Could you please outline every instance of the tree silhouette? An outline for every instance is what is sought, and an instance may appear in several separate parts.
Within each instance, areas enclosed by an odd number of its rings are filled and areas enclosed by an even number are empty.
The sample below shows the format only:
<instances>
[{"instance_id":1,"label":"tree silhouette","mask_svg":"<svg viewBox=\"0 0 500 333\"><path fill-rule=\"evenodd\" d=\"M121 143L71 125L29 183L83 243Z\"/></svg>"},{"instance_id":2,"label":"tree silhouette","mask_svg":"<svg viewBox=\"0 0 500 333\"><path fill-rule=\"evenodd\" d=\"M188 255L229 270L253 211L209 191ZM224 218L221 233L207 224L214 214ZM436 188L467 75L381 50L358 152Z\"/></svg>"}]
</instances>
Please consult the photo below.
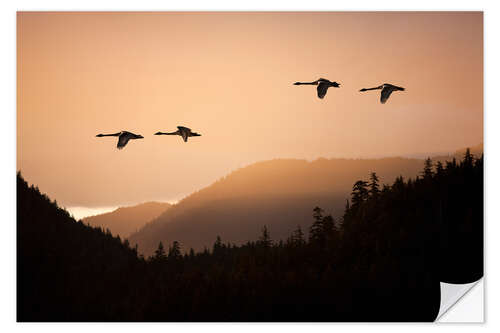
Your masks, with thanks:
<instances>
[{"instance_id":1,"label":"tree silhouette","mask_svg":"<svg viewBox=\"0 0 500 333\"><path fill-rule=\"evenodd\" d=\"M304 246L306 242L304 238L304 234L302 230L300 224L292 233L288 240L288 244L294 247L299 247Z\"/></svg>"},{"instance_id":2,"label":"tree silhouette","mask_svg":"<svg viewBox=\"0 0 500 333\"><path fill-rule=\"evenodd\" d=\"M314 221L309 230L309 240L310 242L314 242L319 244L323 244L325 239L325 236L323 230L324 230L324 226L323 210L319 207L315 207L313 210L313 217Z\"/></svg>"},{"instance_id":3,"label":"tree silhouette","mask_svg":"<svg viewBox=\"0 0 500 333\"><path fill-rule=\"evenodd\" d=\"M355 209L360 206L363 202L367 200L369 196L369 193L367 188L369 184L365 181L359 180L353 185L353 189L351 195L351 206Z\"/></svg>"},{"instance_id":4,"label":"tree silhouette","mask_svg":"<svg viewBox=\"0 0 500 333\"><path fill-rule=\"evenodd\" d=\"M466 148L466 153L465 151L463 163L466 167L472 167L474 162L474 158L470 151L470 148Z\"/></svg>"},{"instance_id":5,"label":"tree silhouette","mask_svg":"<svg viewBox=\"0 0 500 333\"><path fill-rule=\"evenodd\" d=\"M432 161L429 157L425 160L424 164L424 168L422 174L424 178L428 178L432 177L433 173L432 168Z\"/></svg>"},{"instance_id":6,"label":"tree silhouette","mask_svg":"<svg viewBox=\"0 0 500 333\"><path fill-rule=\"evenodd\" d=\"M153 258L157 260L162 260L166 258L166 254L164 248L164 247L161 241L160 241L158 246L157 250L156 250Z\"/></svg>"},{"instance_id":7,"label":"tree silhouette","mask_svg":"<svg viewBox=\"0 0 500 333\"><path fill-rule=\"evenodd\" d=\"M439 176L443 175L444 171L443 165L441 161L438 161L436 164L436 174Z\"/></svg>"},{"instance_id":8,"label":"tree silhouette","mask_svg":"<svg viewBox=\"0 0 500 333\"><path fill-rule=\"evenodd\" d=\"M369 195L373 197L377 197L380 192L379 183L379 179L375 172L372 172L370 175L369 191Z\"/></svg>"},{"instance_id":9,"label":"tree silhouette","mask_svg":"<svg viewBox=\"0 0 500 333\"><path fill-rule=\"evenodd\" d=\"M328 242L331 242L337 239L337 226L335 225L335 221L331 215L323 216L324 212L320 207L315 207L313 211L313 217L314 221L310 228L309 233L309 242L320 249L325 250Z\"/></svg>"},{"instance_id":10,"label":"tree silhouette","mask_svg":"<svg viewBox=\"0 0 500 333\"><path fill-rule=\"evenodd\" d=\"M267 248L269 248L272 244L272 240L271 240L269 232L266 225L264 225L262 229L262 233L259 239L259 243L262 247Z\"/></svg>"},{"instance_id":11,"label":"tree silhouette","mask_svg":"<svg viewBox=\"0 0 500 333\"><path fill-rule=\"evenodd\" d=\"M215 254L219 252L222 248L223 246L222 241L219 235L218 235L216 239L216 241L213 246L212 252Z\"/></svg>"},{"instance_id":12,"label":"tree silhouette","mask_svg":"<svg viewBox=\"0 0 500 333\"><path fill-rule=\"evenodd\" d=\"M179 259L181 256L181 252L180 245L178 241L174 241L171 247L169 247L168 259Z\"/></svg>"}]
</instances>

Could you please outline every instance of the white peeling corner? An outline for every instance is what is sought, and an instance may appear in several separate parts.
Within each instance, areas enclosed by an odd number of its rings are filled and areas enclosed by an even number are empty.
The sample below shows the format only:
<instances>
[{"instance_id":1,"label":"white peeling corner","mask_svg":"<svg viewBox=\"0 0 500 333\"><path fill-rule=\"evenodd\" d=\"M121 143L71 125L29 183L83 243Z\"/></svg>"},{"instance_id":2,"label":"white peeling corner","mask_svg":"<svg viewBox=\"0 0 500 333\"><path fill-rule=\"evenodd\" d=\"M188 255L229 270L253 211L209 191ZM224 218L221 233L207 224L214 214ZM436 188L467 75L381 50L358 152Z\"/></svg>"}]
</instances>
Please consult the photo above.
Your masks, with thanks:
<instances>
[{"instance_id":1,"label":"white peeling corner","mask_svg":"<svg viewBox=\"0 0 500 333\"><path fill-rule=\"evenodd\" d=\"M475 323L482 323L484 320L484 315L483 278L478 281L467 284L455 284L441 283L441 300L440 311L435 322L446 323L468 322Z\"/></svg>"}]
</instances>

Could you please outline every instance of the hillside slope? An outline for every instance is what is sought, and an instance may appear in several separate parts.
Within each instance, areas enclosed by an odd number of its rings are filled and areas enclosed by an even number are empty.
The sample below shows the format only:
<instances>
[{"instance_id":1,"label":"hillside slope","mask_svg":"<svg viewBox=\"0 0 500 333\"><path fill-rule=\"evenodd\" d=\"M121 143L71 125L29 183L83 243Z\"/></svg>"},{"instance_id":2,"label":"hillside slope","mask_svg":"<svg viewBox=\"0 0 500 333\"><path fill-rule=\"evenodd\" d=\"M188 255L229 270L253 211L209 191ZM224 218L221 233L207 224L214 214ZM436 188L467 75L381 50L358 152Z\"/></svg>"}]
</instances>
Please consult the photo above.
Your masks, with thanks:
<instances>
[{"instance_id":1,"label":"hillside slope","mask_svg":"<svg viewBox=\"0 0 500 333\"><path fill-rule=\"evenodd\" d=\"M357 179L367 178L372 171L377 172L382 182L392 182L397 176L414 177L422 170L423 160L402 158L384 158L382 159L320 159L310 162L303 160L274 160L257 163L233 172L210 186L192 194L129 237L131 244L138 244L139 252L149 255L155 250L160 241L169 244L175 240L180 242L185 251L192 247L197 250L210 245L218 235L225 241L238 244L257 238L263 225L267 225L273 239L284 239L300 224L309 219L312 207L320 205L335 216L341 215L353 184Z\"/></svg>"},{"instance_id":2,"label":"hillside slope","mask_svg":"<svg viewBox=\"0 0 500 333\"><path fill-rule=\"evenodd\" d=\"M111 212L83 218L83 222L92 226L101 227L105 230L109 229L113 235L118 235L122 238L126 238L132 233L137 231L147 223L160 215L169 208L171 207L171 204L158 202L148 202L138 205L126 207L121 207Z\"/></svg>"},{"instance_id":3,"label":"hillside slope","mask_svg":"<svg viewBox=\"0 0 500 333\"><path fill-rule=\"evenodd\" d=\"M136 320L136 314L130 311L131 303L137 308L142 304L135 292L134 280L134 272L139 272L139 262L136 252L118 238L103 232L101 228L95 228L84 225L81 221L75 221L68 212L58 206L34 186L29 186L18 173L17 180L17 321L71 321Z\"/></svg>"},{"instance_id":4,"label":"hillside slope","mask_svg":"<svg viewBox=\"0 0 500 333\"><path fill-rule=\"evenodd\" d=\"M311 162L295 159L281 159L259 162L235 171L211 185L187 197L129 237L131 245L137 244L139 252L150 256L161 241L168 244L177 239L185 252L192 247L197 250L211 245L218 235L226 242L241 244L249 240L257 238L263 225L267 226L274 239L284 239L294 229L308 219L312 207L320 206L337 217L342 214L354 182L360 179L368 179L370 172L376 172L382 183L392 183L396 177L413 178L420 174L424 163L424 159L392 157L376 159L329 159L321 158ZM464 149L446 156L432 157L433 162L462 158ZM482 153L482 144L470 150L476 154Z\"/></svg>"}]
</instances>

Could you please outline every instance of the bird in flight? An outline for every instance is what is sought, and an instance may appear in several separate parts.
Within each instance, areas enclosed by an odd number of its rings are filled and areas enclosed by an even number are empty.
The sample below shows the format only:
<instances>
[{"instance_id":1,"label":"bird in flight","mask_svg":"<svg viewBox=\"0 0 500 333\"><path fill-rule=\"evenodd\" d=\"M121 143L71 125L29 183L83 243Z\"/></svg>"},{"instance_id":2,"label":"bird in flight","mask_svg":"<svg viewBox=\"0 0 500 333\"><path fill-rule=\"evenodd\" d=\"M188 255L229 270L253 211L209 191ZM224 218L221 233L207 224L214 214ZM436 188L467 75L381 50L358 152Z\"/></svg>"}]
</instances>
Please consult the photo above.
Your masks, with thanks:
<instances>
[{"instance_id":1,"label":"bird in flight","mask_svg":"<svg viewBox=\"0 0 500 333\"><path fill-rule=\"evenodd\" d=\"M100 134L96 135L96 137L115 136L116 136L120 139L118 139L117 148L119 149L123 149L130 139L140 139L145 138L141 135L137 135L133 133L126 131L122 131L117 133L111 134Z\"/></svg>"},{"instance_id":2,"label":"bird in flight","mask_svg":"<svg viewBox=\"0 0 500 333\"><path fill-rule=\"evenodd\" d=\"M192 132L190 128L185 127L181 126L177 126L178 130L174 132L169 132L163 133L165 132L158 132L154 134L157 135L179 135L183 138L184 142L187 142L188 141L188 137L199 136L201 136L202 135L195 132Z\"/></svg>"},{"instance_id":3,"label":"bird in flight","mask_svg":"<svg viewBox=\"0 0 500 333\"><path fill-rule=\"evenodd\" d=\"M405 91L405 88L386 83L383 84L377 87L371 88L364 88L359 91L362 92L372 90L381 89L381 96L380 101L383 105L386 102L393 91Z\"/></svg>"},{"instance_id":4,"label":"bird in flight","mask_svg":"<svg viewBox=\"0 0 500 333\"><path fill-rule=\"evenodd\" d=\"M338 88L340 85L339 83L330 81L326 79L322 78L312 82L295 82L294 85L317 85L317 94L320 99L323 99L325 96L329 87L334 87Z\"/></svg>"}]
</instances>

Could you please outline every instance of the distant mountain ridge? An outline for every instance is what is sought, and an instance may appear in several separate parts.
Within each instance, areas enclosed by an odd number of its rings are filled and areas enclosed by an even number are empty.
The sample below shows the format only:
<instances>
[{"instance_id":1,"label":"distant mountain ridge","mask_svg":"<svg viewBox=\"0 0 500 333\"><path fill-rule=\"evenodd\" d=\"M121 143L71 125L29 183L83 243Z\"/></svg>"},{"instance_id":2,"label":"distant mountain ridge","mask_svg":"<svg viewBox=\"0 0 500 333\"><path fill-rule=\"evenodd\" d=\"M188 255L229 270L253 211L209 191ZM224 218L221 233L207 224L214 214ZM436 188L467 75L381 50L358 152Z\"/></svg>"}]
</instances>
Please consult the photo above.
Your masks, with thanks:
<instances>
[{"instance_id":1,"label":"distant mountain ridge","mask_svg":"<svg viewBox=\"0 0 500 333\"><path fill-rule=\"evenodd\" d=\"M171 204L159 202L147 202L133 206L121 207L111 212L92 216L82 219L82 221L96 227L102 227L104 230L109 229L113 235L118 235L122 238L127 238L132 233L137 231L147 223L160 215L165 211L171 207Z\"/></svg>"},{"instance_id":2,"label":"distant mountain ridge","mask_svg":"<svg viewBox=\"0 0 500 333\"><path fill-rule=\"evenodd\" d=\"M483 143L481 143L479 144L474 146L468 147L468 149L470 149L471 154L473 154L475 156L481 156L479 155L483 154L484 148ZM454 156L461 158L463 157L465 153L467 148L465 148L464 148L457 150L454 154Z\"/></svg>"},{"instance_id":3,"label":"distant mountain ridge","mask_svg":"<svg viewBox=\"0 0 500 333\"><path fill-rule=\"evenodd\" d=\"M404 155L403 157L423 159L429 157L434 160L438 159L439 160L450 157L450 158L455 157L458 159L464 158L463 157L467 148L469 148L472 154L478 156L483 153L483 143L479 143L479 144L465 148L459 149L453 152L445 151L429 153L415 153Z\"/></svg>"}]
</instances>

